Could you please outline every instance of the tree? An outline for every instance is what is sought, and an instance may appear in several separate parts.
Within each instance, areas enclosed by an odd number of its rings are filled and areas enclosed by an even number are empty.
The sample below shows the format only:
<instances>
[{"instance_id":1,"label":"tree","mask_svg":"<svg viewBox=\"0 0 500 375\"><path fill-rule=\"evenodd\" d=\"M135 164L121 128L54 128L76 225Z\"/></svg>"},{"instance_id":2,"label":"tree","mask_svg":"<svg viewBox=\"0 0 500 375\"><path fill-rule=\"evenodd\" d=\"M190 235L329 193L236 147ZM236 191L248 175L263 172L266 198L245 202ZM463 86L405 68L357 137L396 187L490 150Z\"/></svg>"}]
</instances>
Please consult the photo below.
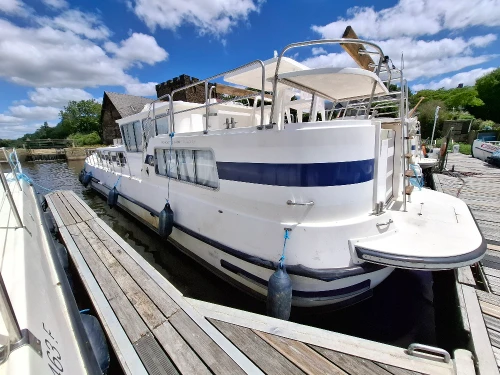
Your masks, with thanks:
<instances>
[{"instance_id":1,"label":"tree","mask_svg":"<svg viewBox=\"0 0 500 375\"><path fill-rule=\"evenodd\" d=\"M471 113L478 117L500 123L500 106L497 104L500 97L500 67L490 73L476 80L476 88L479 98L484 102L485 106L475 109L470 109Z\"/></svg>"},{"instance_id":2,"label":"tree","mask_svg":"<svg viewBox=\"0 0 500 375\"><path fill-rule=\"evenodd\" d=\"M446 109L446 105L443 101L435 100L431 100L422 103L418 109L418 120L420 120L422 137L423 139L431 137L434 121L436 107L440 106L441 108L439 112L438 119L436 126L435 139L441 136L441 133L443 126L445 120L449 119L450 115Z\"/></svg>"},{"instance_id":3,"label":"tree","mask_svg":"<svg viewBox=\"0 0 500 375\"><path fill-rule=\"evenodd\" d=\"M89 100L75 101L68 102L68 104L60 113L61 120L60 124L62 128L67 135L77 133L87 134L96 131L101 134L100 120L101 104L93 99Z\"/></svg>"}]
</instances>

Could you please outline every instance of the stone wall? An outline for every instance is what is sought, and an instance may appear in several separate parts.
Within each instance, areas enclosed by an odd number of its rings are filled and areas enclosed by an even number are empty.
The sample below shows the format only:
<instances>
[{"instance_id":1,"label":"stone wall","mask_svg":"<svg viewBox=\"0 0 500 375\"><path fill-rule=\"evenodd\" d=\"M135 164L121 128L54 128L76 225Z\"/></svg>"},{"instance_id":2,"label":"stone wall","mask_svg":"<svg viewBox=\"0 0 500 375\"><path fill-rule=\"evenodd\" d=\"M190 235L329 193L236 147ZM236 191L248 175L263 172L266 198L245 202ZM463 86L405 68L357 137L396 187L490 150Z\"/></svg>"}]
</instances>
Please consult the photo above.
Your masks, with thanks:
<instances>
[{"instance_id":1,"label":"stone wall","mask_svg":"<svg viewBox=\"0 0 500 375\"><path fill-rule=\"evenodd\" d=\"M157 98L167 94L171 94L173 90L180 88L199 81L199 79L183 74L180 76L156 85ZM205 84L200 84L193 87L175 93L173 100L185 101L190 102L203 104L205 101ZM213 85L214 84L209 84L209 87Z\"/></svg>"},{"instance_id":2,"label":"stone wall","mask_svg":"<svg viewBox=\"0 0 500 375\"><path fill-rule=\"evenodd\" d=\"M121 134L118 125L116 124L116 120L121 119L121 116L105 94L103 103L101 117L102 115L102 132L103 130L102 139L104 144L112 144L114 139L121 138Z\"/></svg>"}]
</instances>

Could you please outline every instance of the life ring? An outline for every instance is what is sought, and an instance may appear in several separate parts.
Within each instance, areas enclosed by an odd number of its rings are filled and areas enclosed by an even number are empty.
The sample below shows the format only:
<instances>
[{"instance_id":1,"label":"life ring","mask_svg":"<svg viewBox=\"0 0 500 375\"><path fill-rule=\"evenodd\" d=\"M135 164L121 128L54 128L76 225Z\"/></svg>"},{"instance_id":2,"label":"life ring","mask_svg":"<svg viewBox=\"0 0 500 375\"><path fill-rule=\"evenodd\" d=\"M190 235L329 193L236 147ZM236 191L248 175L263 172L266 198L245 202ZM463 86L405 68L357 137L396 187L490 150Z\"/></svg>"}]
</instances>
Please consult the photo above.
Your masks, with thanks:
<instances>
[{"instance_id":1,"label":"life ring","mask_svg":"<svg viewBox=\"0 0 500 375\"><path fill-rule=\"evenodd\" d=\"M422 145L421 148L422 153L424 157L428 157L427 156L426 146L424 145Z\"/></svg>"},{"instance_id":2,"label":"life ring","mask_svg":"<svg viewBox=\"0 0 500 375\"><path fill-rule=\"evenodd\" d=\"M447 143L446 141L441 145L440 152L441 157L444 157L446 155L447 147Z\"/></svg>"}]
</instances>

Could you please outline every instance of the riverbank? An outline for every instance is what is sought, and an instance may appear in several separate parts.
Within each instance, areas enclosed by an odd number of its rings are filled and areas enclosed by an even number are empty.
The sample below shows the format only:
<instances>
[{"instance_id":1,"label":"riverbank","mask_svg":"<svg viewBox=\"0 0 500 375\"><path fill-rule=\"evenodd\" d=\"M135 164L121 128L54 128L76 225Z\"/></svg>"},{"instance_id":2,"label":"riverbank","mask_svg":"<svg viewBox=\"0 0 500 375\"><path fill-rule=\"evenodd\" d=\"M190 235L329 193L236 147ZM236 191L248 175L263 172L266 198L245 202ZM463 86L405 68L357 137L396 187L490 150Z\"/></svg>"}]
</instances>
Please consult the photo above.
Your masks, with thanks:
<instances>
[{"instance_id":1,"label":"riverbank","mask_svg":"<svg viewBox=\"0 0 500 375\"><path fill-rule=\"evenodd\" d=\"M18 158L21 162L38 161L43 161L66 160L68 161L85 160L86 156L85 150L89 148L89 146L82 147L74 147L58 149L54 148L48 149L16 149L17 154ZM4 153L0 152L0 162L4 163L8 162L7 161Z\"/></svg>"}]
</instances>

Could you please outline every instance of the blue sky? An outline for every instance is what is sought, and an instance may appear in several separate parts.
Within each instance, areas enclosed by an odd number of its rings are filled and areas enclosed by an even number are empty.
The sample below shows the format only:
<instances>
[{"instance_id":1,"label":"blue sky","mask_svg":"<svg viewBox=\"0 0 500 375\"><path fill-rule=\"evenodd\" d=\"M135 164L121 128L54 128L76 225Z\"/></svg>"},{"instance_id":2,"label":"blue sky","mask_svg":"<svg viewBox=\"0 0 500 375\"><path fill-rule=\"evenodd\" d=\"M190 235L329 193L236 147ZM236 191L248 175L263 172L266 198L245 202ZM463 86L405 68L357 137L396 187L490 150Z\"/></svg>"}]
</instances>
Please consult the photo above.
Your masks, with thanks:
<instances>
[{"instance_id":1,"label":"blue sky","mask_svg":"<svg viewBox=\"0 0 500 375\"><path fill-rule=\"evenodd\" d=\"M476 78L500 66L500 42L498 38L500 23L500 0L420 0L339 2L330 0L298 0L292 1L262 0L0 0L0 138L15 138L34 131L46 120L51 125L57 124L59 111L68 101L95 98L101 101L104 90L147 96L155 95L154 85L182 74L204 78L256 59L264 60L273 56L273 52L292 42L315 39L340 37L346 25L352 25L360 37L377 42L399 67L401 52L405 57L405 74L414 90L426 88L456 87L458 83L473 84ZM352 60L338 48L300 48L293 57L311 67L330 66L352 66Z\"/></svg>"}]
</instances>

